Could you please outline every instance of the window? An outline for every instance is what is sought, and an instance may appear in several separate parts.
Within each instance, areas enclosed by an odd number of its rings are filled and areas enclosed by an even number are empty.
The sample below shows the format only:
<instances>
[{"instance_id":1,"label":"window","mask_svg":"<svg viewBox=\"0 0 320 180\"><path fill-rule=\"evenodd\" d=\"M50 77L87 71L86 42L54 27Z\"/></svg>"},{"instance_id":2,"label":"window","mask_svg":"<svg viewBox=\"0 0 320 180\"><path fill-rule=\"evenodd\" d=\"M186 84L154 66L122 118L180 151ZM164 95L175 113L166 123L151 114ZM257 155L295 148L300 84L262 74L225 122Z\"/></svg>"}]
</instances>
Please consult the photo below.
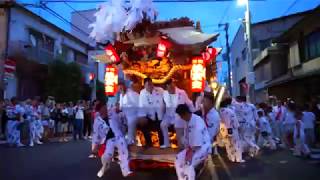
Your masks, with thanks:
<instances>
[{"instance_id":1,"label":"window","mask_svg":"<svg viewBox=\"0 0 320 180\"><path fill-rule=\"evenodd\" d=\"M267 48L268 47L270 47L271 43L271 39L267 39L263 40L260 40L259 42L259 46L261 51Z\"/></svg>"},{"instance_id":2,"label":"window","mask_svg":"<svg viewBox=\"0 0 320 180\"><path fill-rule=\"evenodd\" d=\"M82 64L88 64L88 59L86 55L80 52L76 52L76 62L78 62Z\"/></svg>"},{"instance_id":3,"label":"window","mask_svg":"<svg viewBox=\"0 0 320 180\"><path fill-rule=\"evenodd\" d=\"M320 31L316 31L306 36L304 40L304 57L303 59L305 62L316 58L319 57L320 57Z\"/></svg>"},{"instance_id":4,"label":"window","mask_svg":"<svg viewBox=\"0 0 320 180\"><path fill-rule=\"evenodd\" d=\"M236 62L236 67L239 67L239 58L236 58L235 62L236 60L235 64Z\"/></svg>"},{"instance_id":5,"label":"window","mask_svg":"<svg viewBox=\"0 0 320 180\"><path fill-rule=\"evenodd\" d=\"M247 48L244 48L241 52L242 60L245 61L247 57Z\"/></svg>"},{"instance_id":6,"label":"window","mask_svg":"<svg viewBox=\"0 0 320 180\"><path fill-rule=\"evenodd\" d=\"M41 49L43 49L49 52L53 52L54 50L54 39L40 32L33 29L29 29L30 41L32 45L32 46L37 47Z\"/></svg>"}]
</instances>

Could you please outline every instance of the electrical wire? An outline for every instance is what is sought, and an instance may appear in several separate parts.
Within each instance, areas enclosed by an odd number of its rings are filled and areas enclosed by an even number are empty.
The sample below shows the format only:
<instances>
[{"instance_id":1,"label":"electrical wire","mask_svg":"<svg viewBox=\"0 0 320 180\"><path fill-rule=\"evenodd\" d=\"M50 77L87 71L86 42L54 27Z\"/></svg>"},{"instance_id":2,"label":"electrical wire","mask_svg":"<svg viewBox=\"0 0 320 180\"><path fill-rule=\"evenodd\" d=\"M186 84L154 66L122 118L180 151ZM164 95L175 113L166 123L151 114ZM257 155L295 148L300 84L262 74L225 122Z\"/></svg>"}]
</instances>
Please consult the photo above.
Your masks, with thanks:
<instances>
[{"instance_id":1,"label":"electrical wire","mask_svg":"<svg viewBox=\"0 0 320 180\"><path fill-rule=\"evenodd\" d=\"M44 10L46 11L57 18L64 22L68 24L73 28L87 36L89 36L89 34L84 31L77 26L72 23L71 22L67 20L56 12L56 11L53 10L44 4L43 3L40 7Z\"/></svg>"},{"instance_id":2,"label":"electrical wire","mask_svg":"<svg viewBox=\"0 0 320 180\"><path fill-rule=\"evenodd\" d=\"M282 15L283 16L284 16L297 4L298 0L297 0L293 1L293 2L286 10Z\"/></svg>"},{"instance_id":3,"label":"electrical wire","mask_svg":"<svg viewBox=\"0 0 320 180\"><path fill-rule=\"evenodd\" d=\"M76 13L81 17L90 23L93 23L92 20L91 20L87 17L80 13L79 12L79 11L74 8L68 3L65 1L63 2Z\"/></svg>"}]
</instances>

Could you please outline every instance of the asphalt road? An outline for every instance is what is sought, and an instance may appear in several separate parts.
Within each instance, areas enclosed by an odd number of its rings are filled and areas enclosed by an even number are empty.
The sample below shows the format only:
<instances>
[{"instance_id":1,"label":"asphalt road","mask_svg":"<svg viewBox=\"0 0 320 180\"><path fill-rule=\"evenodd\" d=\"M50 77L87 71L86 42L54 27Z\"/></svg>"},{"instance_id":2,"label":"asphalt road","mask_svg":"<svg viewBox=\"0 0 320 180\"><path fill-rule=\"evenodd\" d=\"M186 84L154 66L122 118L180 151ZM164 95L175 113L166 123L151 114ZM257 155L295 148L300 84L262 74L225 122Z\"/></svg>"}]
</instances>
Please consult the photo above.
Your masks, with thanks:
<instances>
[{"instance_id":1,"label":"asphalt road","mask_svg":"<svg viewBox=\"0 0 320 180\"><path fill-rule=\"evenodd\" d=\"M88 159L88 155L90 151L90 142L86 141L76 141L78 142L58 143L51 143L31 148L10 148L3 145L0 146L0 180L92 180L97 179L96 174L100 167L100 163L98 159ZM239 164L231 163L227 160L225 156L216 156L210 161L206 170L200 178L203 180L240 180L244 179L249 180L253 179L264 180L303 180L301 179L316 180L320 178L320 161L303 159L292 156L289 151L279 150L274 152L264 151L256 159L247 159L246 163ZM121 174L118 164L113 164L111 168L102 179L107 180L116 180L120 179L135 180L175 180L176 178L174 169L140 171L135 173L133 177L123 178Z\"/></svg>"}]
</instances>

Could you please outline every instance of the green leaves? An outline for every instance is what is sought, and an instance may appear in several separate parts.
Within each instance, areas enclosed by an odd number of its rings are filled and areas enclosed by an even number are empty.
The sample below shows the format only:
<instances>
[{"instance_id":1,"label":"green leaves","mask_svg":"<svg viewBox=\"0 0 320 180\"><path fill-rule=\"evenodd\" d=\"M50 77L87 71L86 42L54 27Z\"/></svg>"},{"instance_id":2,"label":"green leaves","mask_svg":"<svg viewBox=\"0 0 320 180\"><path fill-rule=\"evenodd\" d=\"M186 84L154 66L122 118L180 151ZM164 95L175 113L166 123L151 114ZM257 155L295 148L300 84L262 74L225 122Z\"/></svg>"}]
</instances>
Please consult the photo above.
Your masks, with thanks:
<instances>
[{"instance_id":1,"label":"green leaves","mask_svg":"<svg viewBox=\"0 0 320 180\"><path fill-rule=\"evenodd\" d=\"M75 102L81 98L82 88L83 87L82 76L81 70L78 64L73 62L71 63L66 63L61 60L56 60L49 64L48 72L47 91L47 95L53 96L56 98L57 102L67 102L71 101Z\"/></svg>"}]
</instances>

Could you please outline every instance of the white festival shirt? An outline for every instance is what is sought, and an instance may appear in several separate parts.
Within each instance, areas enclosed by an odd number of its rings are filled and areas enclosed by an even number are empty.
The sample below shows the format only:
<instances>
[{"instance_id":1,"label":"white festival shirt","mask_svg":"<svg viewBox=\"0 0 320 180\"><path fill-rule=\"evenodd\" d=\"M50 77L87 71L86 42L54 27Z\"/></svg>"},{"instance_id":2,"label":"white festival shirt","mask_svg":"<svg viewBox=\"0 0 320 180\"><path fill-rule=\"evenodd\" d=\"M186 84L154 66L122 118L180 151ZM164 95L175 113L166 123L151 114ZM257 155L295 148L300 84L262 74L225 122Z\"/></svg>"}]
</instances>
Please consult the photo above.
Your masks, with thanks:
<instances>
[{"instance_id":1,"label":"white festival shirt","mask_svg":"<svg viewBox=\"0 0 320 180\"><path fill-rule=\"evenodd\" d=\"M283 122L285 119L285 118L287 111L285 107L283 106L278 107L280 106L274 106L273 109L274 114L276 119L275 120L275 121L279 121ZM279 116L278 118L277 120L277 116Z\"/></svg>"},{"instance_id":2,"label":"white festival shirt","mask_svg":"<svg viewBox=\"0 0 320 180\"><path fill-rule=\"evenodd\" d=\"M184 121L180 119L180 118L175 112L176 109L178 105L183 104L187 104L192 113L193 109L194 110L193 104L192 102L185 91L176 87L175 89L175 93L174 94L170 94L166 89L163 94L163 99L165 103L166 109L165 113L164 118L173 119L176 121L174 122L169 122L171 123L175 123L176 126L183 128L185 123Z\"/></svg>"},{"instance_id":3,"label":"white festival shirt","mask_svg":"<svg viewBox=\"0 0 320 180\"><path fill-rule=\"evenodd\" d=\"M259 118L259 124L260 132L268 132L270 135L272 132L272 130L269 122L267 118L268 117L262 116L264 117Z\"/></svg>"},{"instance_id":4,"label":"white festival shirt","mask_svg":"<svg viewBox=\"0 0 320 180\"><path fill-rule=\"evenodd\" d=\"M206 116L205 120L208 131L209 131L210 139L213 140L215 136L219 133L220 127L220 123L221 119L219 114L217 110L214 108L212 108L206 115Z\"/></svg>"},{"instance_id":5,"label":"white festival shirt","mask_svg":"<svg viewBox=\"0 0 320 180\"><path fill-rule=\"evenodd\" d=\"M141 90L139 98L139 116L142 117L146 116L153 120L156 120L156 113L158 117L158 120L162 120L164 112L163 90L163 89L159 87L154 87L151 94L150 92L149 92L145 89Z\"/></svg>"},{"instance_id":6,"label":"white festival shirt","mask_svg":"<svg viewBox=\"0 0 320 180\"><path fill-rule=\"evenodd\" d=\"M211 144L210 136L203 119L199 116L195 114L192 114L190 121L187 122L184 134L185 142L186 147L202 147L200 146Z\"/></svg>"},{"instance_id":7,"label":"white festival shirt","mask_svg":"<svg viewBox=\"0 0 320 180\"><path fill-rule=\"evenodd\" d=\"M76 113L75 118L78 119L84 119L84 107L82 106L76 106L75 109Z\"/></svg>"},{"instance_id":8,"label":"white festival shirt","mask_svg":"<svg viewBox=\"0 0 320 180\"><path fill-rule=\"evenodd\" d=\"M138 108L139 106L139 93L136 92L129 88L128 88L125 94L120 94L119 105L120 105L120 109L124 110L125 109L134 108Z\"/></svg>"},{"instance_id":9,"label":"white festival shirt","mask_svg":"<svg viewBox=\"0 0 320 180\"><path fill-rule=\"evenodd\" d=\"M315 125L315 122L316 118L314 113L313 112L309 112L305 111L303 113L302 121L304 124L304 128L307 129L313 129Z\"/></svg>"},{"instance_id":10,"label":"white festival shirt","mask_svg":"<svg viewBox=\"0 0 320 180\"><path fill-rule=\"evenodd\" d=\"M96 115L93 126L93 132L92 143L95 144L103 144L105 142L107 133L110 129L106 122L101 117L97 112Z\"/></svg>"},{"instance_id":11,"label":"white festival shirt","mask_svg":"<svg viewBox=\"0 0 320 180\"><path fill-rule=\"evenodd\" d=\"M117 137L124 137L124 134L122 130L123 123L122 125L121 116L119 112L118 114L115 110L115 108L114 108L109 111L109 121L110 127L116 138Z\"/></svg>"}]
</instances>

